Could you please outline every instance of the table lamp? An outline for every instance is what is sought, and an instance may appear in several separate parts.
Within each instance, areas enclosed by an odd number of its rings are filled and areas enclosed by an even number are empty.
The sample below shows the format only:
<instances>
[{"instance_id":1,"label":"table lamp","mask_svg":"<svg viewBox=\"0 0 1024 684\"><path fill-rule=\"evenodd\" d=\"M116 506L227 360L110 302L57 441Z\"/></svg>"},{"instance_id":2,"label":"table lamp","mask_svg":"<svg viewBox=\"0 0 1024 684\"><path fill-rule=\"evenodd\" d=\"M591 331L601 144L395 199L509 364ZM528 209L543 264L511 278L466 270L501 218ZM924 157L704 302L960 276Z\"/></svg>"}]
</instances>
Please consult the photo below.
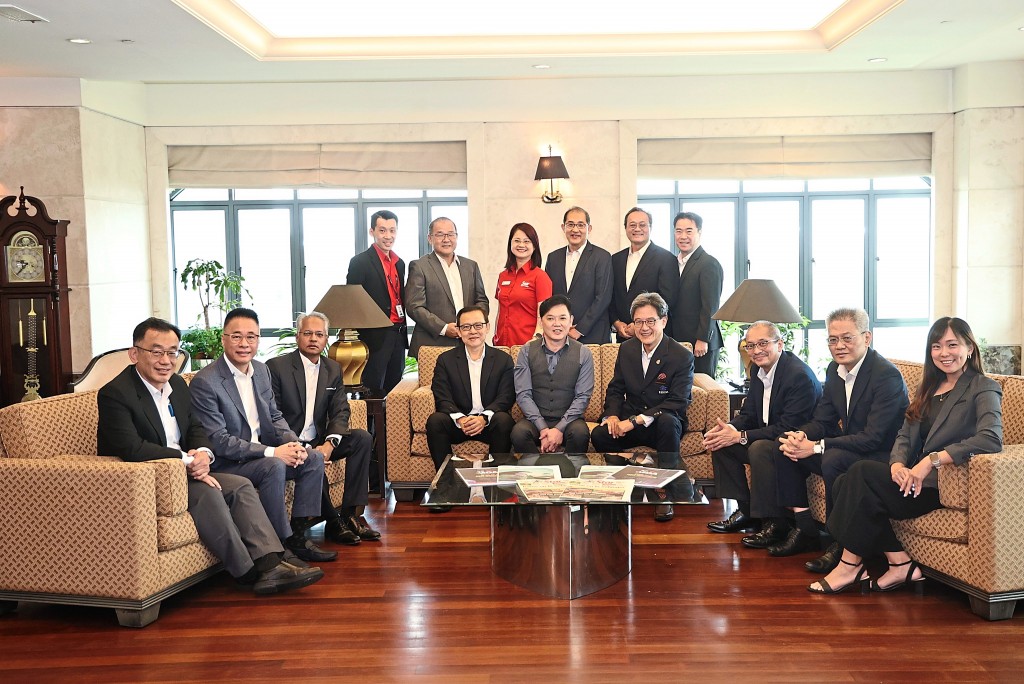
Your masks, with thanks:
<instances>
[{"instance_id":1,"label":"table lamp","mask_svg":"<svg viewBox=\"0 0 1024 684\"><path fill-rule=\"evenodd\" d=\"M759 320L766 320L775 323L801 323L803 319L774 282L769 279L748 279L743 281L727 300L712 317L714 319L749 324ZM739 353L749 384L750 358L743 346L742 337L739 343Z\"/></svg>"},{"instance_id":2,"label":"table lamp","mask_svg":"<svg viewBox=\"0 0 1024 684\"><path fill-rule=\"evenodd\" d=\"M361 376L367 362L369 351L365 343L359 340L356 329L367 328L386 328L394 324L366 292L362 285L332 285L313 309L327 316L331 326L339 329L339 337L328 350L328 356L339 363L343 372L343 380L346 386L357 386L361 384Z\"/></svg>"}]
</instances>

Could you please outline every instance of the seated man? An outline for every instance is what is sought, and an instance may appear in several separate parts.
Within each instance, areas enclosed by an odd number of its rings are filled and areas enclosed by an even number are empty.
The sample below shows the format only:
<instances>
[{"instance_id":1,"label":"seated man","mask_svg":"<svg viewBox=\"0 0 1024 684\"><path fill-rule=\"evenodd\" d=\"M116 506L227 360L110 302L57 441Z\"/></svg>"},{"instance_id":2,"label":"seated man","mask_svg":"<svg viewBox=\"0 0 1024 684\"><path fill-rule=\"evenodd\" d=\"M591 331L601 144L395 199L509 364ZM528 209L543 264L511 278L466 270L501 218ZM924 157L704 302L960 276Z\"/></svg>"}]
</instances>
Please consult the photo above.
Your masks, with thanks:
<instances>
[{"instance_id":1,"label":"seated man","mask_svg":"<svg viewBox=\"0 0 1024 684\"><path fill-rule=\"evenodd\" d=\"M554 295L539 304L542 334L521 347L516 361L514 373L517 403L525 416L512 429L512 445L518 453L542 453L565 452L571 454L584 454L588 451L590 432L583 416L594 387L594 366L592 353L589 349L569 336L573 321L569 299L564 295Z\"/></svg>"},{"instance_id":2,"label":"seated man","mask_svg":"<svg viewBox=\"0 0 1024 684\"><path fill-rule=\"evenodd\" d=\"M329 323L324 313L314 312L308 315L299 315L296 324L297 351L267 360L275 399L284 419L303 445L314 448L322 454L325 463L334 458L346 458L344 494L340 514L333 506L326 477L323 484L321 514L326 520L325 537L333 542L357 546L361 540L378 541L381 534L370 527L360 513L367 503L372 440L368 432L360 429L350 430L348 424L350 412L340 366L337 362L322 355L327 343Z\"/></svg>"},{"instance_id":3,"label":"seated man","mask_svg":"<svg viewBox=\"0 0 1024 684\"><path fill-rule=\"evenodd\" d=\"M99 415L97 434L98 453L136 462L170 458L183 460L188 474L188 508L201 540L240 584L251 584L257 594L268 594L307 586L324 577L320 568L299 567L283 560L284 550L249 479L231 474L210 475L210 464L214 457L209 440L191 411L189 387L174 370L180 339L180 329L166 321L150 317L135 328L129 358L133 363L98 391L97 399Z\"/></svg>"},{"instance_id":4,"label":"seated man","mask_svg":"<svg viewBox=\"0 0 1024 684\"><path fill-rule=\"evenodd\" d=\"M435 366L431 389L435 400L436 412L429 416L426 423L427 440L435 468L439 470L454 445L473 439L487 442L492 453L507 453L511 451L510 433L514 422L509 412L515 399L512 372L512 360L507 354L484 343L489 330L487 313L482 306L474 305L461 309L455 318L461 343L440 355Z\"/></svg>"},{"instance_id":5,"label":"seated man","mask_svg":"<svg viewBox=\"0 0 1024 684\"><path fill-rule=\"evenodd\" d=\"M821 393L821 385L811 369L796 355L783 349L782 334L773 322L757 320L745 332L744 346L751 358L751 377L750 388L739 414L727 423L721 421L705 434L704 447L712 451L716 497L737 500L738 508L727 520L709 523L708 527L715 532L728 533L756 527L763 518L776 520L784 516L777 502L777 487L774 466L774 455L781 449L777 439L783 432L794 429L808 420ZM751 466L751 487L747 482L745 463Z\"/></svg>"},{"instance_id":6,"label":"seated man","mask_svg":"<svg viewBox=\"0 0 1024 684\"><path fill-rule=\"evenodd\" d=\"M868 314L862 309L842 308L831 312L826 319L828 346L834 360L828 366L822 395L816 406L811 420L796 430L785 433L780 439L782 453L776 457L779 503L794 510L796 525L779 543L768 547L771 554L777 556L793 555L819 546L818 529L808 509L805 479L812 473L820 474L824 480L826 492L826 516L832 509L832 491L835 480L859 460L868 459L887 462L909 402L905 383L898 369L870 348L872 336ZM834 541L822 557L804 564L809 571L828 573L838 564L842 550Z\"/></svg>"},{"instance_id":7,"label":"seated man","mask_svg":"<svg viewBox=\"0 0 1024 684\"><path fill-rule=\"evenodd\" d=\"M633 300L630 309L630 320L635 336L620 344L611 383L608 387L602 422L590 435L596 452L620 452L636 446L651 446L658 452L658 468L680 469L680 440L688 425L687 408L691 400L694 362L693 353L665 334L669 306L658 293L642 293ZM673 514L672 505L658 505L655 517L659 522L671 521ZM621 457L607 456L608 463L625 462Z\"/></svg>"},{"instance_id":8,"label":"seated man","mask_svg":"<svg viewBox=\"0 0 1024 684\"><path fill-rule=\"evenodd\" d=\"M217 455L212 470L247 477L257 489L266 512L284 546L303 561L318 562L334 560L338 553L323 551L304 537L308 517L319 515L323 488L324 462L321 452L303 447L286 423L277 407L267 366L254 359L259 344L260 330L256 311L236 307L225 316L222 338L225 350L221 357L198 372L191 382L192 406ZM295 480L295 485L291 524L288 518L285 502L285 479Z\"/></svg>"}]
</instances>

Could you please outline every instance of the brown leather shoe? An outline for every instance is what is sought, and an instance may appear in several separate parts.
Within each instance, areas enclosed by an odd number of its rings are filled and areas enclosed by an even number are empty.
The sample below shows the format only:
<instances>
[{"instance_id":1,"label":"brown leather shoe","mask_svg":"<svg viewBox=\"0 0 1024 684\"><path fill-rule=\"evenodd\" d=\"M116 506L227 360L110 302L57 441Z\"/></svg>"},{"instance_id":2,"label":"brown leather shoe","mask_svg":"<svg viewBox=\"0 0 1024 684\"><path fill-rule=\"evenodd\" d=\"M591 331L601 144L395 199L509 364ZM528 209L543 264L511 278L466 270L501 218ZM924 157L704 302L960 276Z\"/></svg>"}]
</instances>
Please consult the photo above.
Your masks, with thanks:
<instances>
[{"instance_id":1,"label":"brown leather shoe","mask_svg":"<svg viewBox=\"0 0 1024 684\"><path fill-rule=\"evenodd\" d=\"M316 567L301 568L283 561L275 567L261 574L253 586L254 593L262 595L278 593L301 588L312 584L323 578L324 574L320 568Z\"/></svg>"}]
</instances>

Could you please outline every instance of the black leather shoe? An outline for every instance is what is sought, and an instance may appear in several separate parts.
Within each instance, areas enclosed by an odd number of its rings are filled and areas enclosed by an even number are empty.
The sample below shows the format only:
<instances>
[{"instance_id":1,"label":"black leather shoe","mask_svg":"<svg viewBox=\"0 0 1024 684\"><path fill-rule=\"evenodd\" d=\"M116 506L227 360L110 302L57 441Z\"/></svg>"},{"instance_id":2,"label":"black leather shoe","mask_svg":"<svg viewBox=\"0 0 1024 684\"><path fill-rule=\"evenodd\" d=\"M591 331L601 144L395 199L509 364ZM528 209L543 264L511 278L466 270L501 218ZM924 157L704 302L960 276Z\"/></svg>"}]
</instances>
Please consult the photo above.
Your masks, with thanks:
<instances>
[{"instance_id":1,"label":"black leather shoe","mask_svg":"<svg viewBox=\"0 0 1024 684\"><path fill-rule=\"evenodd\" d=\"M774 520L770 520L759 532L742 538L741 543L748 548L765 549L784 540L789 530L787 526L778 524Z\"/></svg>"},{"instance_id":2,"label":"black leather shoe","mask_svg":"<svg viewBox=\"0 0 1024 684\"><path fill-rule=\"evenodd\" d=\"M285 540L284 544L287 549L291 551L299 558L308 562L327 562L334 561L337 557L337 552L333 551L324 551L317 546L311 541L301 536L294 535Z\"/></svg>"},{"instance_id":3,"label":"black leather shoe","mask_svg":"<svg viewBox=\"0 0 1024 684\"><path fill-rule=\"evenodd\" d=\"M737 510L730 515L728 519L721 521L711 522L706 525L711 531L719 533L729 533L745 531L749 532L754 530L757 525L754 519Z\"/></svg>"},{"instance_id":4,"label":"black leather shoe","mask_svg":"<svg viewBox=\"0 0 1024 684\"><path fill-rule=\"evenodd\" d=\"M325 538L330 541L335 543L352 546L359 545L361 540L357 534L350 529L341 518L336 518L328 521L325 527Z\"/></svg>"},{"instance_id":5,"label":"black leather shoe","mask_svg":"<svg viewBox=\"0 0 1024 684\"><path fill-rule=\"evenodd\" d=\"M429 506L429 512L433 514L438 514L447 513L452 510L452 506L437 506Z\"/></svg>"},{"instance_id":6,"label":"black leather shoe","mask_svg":"<svg viewBox=\"0 0 1024 684\"><path fill-rule=\"evenodd\" d=\"M354 515L343 520L347 529L357 535L360 540L367 541L379 541L381 537L380 533L372 528L368 524L362 516L356 516Z\"/></svg>"},{"instance_id":7,"label":"black leather shoe","mask_svg":"<svg viewBox=\"0 0 1024 684\"><path fill-rule=\"evenodd\" d=\"M776 557L785 557L795 555L809 551L820 549L820 543L817 535L812 536L803 533L797 528L793 528L789 532L786 538L780 543L768 547L769 555Z\"/></svg>"},{"instance_id":8,"label":"black leather shoe","mask_svg":"<svg viewBox=\"0 0 1024 684\"><path fill-rule=\"evenodd\" d=\"M655 514L654 519L658 522L666 522L671 521L674 517L674 510L672 504L660 504L655 507Z\"/></svg>"},{"instance_id":9,"label":"black leather shoe","mask_svg":"<svg viewBox=\"0 0 1024 684\"><path fill-rule=\"evenodd\" d=\"M805 568L811 572L825 574L829 573L837 567L842 556L842 548L838 542L833 542L828 548L823 555L816 559L805 563Z\"/></svg>"},{"instance_id":10,"label":"black leather shoe","mask_svg":"<svg viewBox=\"0 0 1024 684\"><path fill-rule=\"evenodd\" d=\"M316 567L301 568L283 561L275 567L261 574L253 586L253 592L261 595L277 593L309 586L323 578L324 574L320 568Z\"/></svg>"}]
</instances>

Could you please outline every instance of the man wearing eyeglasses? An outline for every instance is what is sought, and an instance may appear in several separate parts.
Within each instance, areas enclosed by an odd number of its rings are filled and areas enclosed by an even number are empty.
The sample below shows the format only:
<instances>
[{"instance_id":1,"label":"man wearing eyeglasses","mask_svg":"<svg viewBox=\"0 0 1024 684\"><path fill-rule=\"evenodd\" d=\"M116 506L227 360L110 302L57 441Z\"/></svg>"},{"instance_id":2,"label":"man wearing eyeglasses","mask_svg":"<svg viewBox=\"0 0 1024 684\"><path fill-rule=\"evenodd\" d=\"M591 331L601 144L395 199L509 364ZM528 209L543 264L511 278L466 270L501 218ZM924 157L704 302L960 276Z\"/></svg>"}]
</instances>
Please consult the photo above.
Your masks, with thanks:
<instances>
[{"instance_id":1,"label":"man wearing eyeglasses","mask_svg":"<svg viewBox=\"0 0 1024 684\"><path fill-rule=\"evenodd\" d=\"M345 458L345 483L340 512L334 508L326 476L323 483L321 515L326 521L325 537L333 542L348 545L357 545L362 541L378 541L381 535L368 524L361 513L367 503L372 440L368 431L349 428L350 411L339 363L322 355L327 343L329 320L320 312L299 315L296 322L296 351L267 360L274 397L286 423L302 444L321 452L325 463Z\"/></svg>"},{"instance_id":2,"label":"man wearing eyeglasses","mask_svg":"<svg viewBox=\"0 0 1024 684\"><path fill-rule=\"evenodd\" d=\"M568 336L582 344L602 344L610 341L607 316L612 294L612 270L610 253L590 242L591 225L589 212L580 207L573 207L564 213L562 228L568 246L552 251L547 257L545 270L551 279L553 294L562 294L568 296L574 307L574 321Z\"/></svg>"},{"instance_id":3,"label":"man wearing eyeglasses","mask_svg":"<svg viewBox=\"0 0 1024 684\"><path fill-rule=\"evenodd\" d=\"M721 499L735 499L739 508L726 520L708 523L708 527L712 532L728 533L754 529L763 519L769 521L763 534L754 536L759 540L764 539L766 546L783 541L791 525L778 503L774 455L780 452L779 436L809 421L821 393L821 385L811 369L795 354L785 350L781 333L775 324L768 321L756 321L746 330L743 344L751 359L749 392L738 415L727 423L721 421L705 434L704 447L712 452L716 496ZM748 487L745 464L751 467L751 483Z\"/></svg>"},{"instance_id":4,"label":"man wearing eyeglasses","mask_svg":"<svg viewBox=\"0 0 1024 684\"><path fill-rule=\"evenodd\" d=\"M594 389L594 367L592 351L569 336L573 321L570 300L564 295L554 295L539 304L542 335L520 348L514 370L516 400L524 416L512 430L513 448L520 453L553 453L584 454L588 452L590 432L583 415Z\"/></svg>"},{"instance_id":5,"label":"man wearing eyeglasses","mask_svg":"<svg viewBox=\"0 0 1024 684\"><path fill-rule=\"evenodd\" d=\"M285 548L303 561L320 562L336 560L337 552L322 550L304 537L308 519L320 515L324 473L323 453L302 446L277 407L267 366L254 359L259 346L260 330L257 312L246 308L235 308L226 315L222 335L224 350L222 357L200 370L191 382L192 406L217 455L212 470L246 476L257 489L266 512ZM291 521L288 516L285 503L285 480L295 480Z\"/></svg>"},{"instance_id":6,"label":"man wearing eyeglasses","mask_svg":"<svg viewBox=\"0 0 1024 684\"><path fill-rule=\"evenodd\" d=\"M175 371L181 334L177 327L162 319L148 318L135 328L129 355L132 364L99 390L97 397L99 415L97 433L98 453L134 462L180 458L185 466L188 480L188 509L201 540L240 584L251 586L256 594L270 594L311 585L324 576L319 568L299 567L284 560L284 550L251 482L244 477L226 473L210 474L211 463L216 461L211 443L192 411L189 387Z\"/></svg>"},{"instance_id":7,"label":"man wearing eyeglasses","mask_svg":"<svg viewBox=\"0 0 1024 684\"><path fill-rule=\"evenodd\" d=\"M485 343L489 328L487 313L482 306L474 305L459 310L456 318L461 344L439 355L435 366L431 389L437 411L429 416L426 423L428 447L436 469L440 469L446 457L452 453L452 446L472 439L487 442L492 453L507 453L511 451L510 435L514 422L509 412L515 400L513 381L513 364L510 356Z\"/></svg>"},{"instance_id":8,"label":"man wearing eyeglasses","mask_svg":"<svg viewBox=\"0 0 1024 684\"><path fill-rule=\"evenodd\" d=\"M433 252L409 263L406 291L409 317L416 323L410 345L410 356L417 357L420 346L455 346L459 339L455 318L457 310L470 306L480 306L487 312L490 305L476 261L455 255L458 235L454 222L445 216L432 220L428 228L428 240Z\"/></svg>"},{"instance_id":9,"label":"man wearing eyeglasses","mask_svg":"<svg viewBox=\"0 0 1024 684\"><path fill-rule=\"evenodd\" d=\"M679 278L679 273L676 258L667 250L653 243L650 238L652 220L650 212L635 206L626 213L624 220L624 227L630 246L612 255L613 289L611 305L609 309L609 320L616 333L616 341L623 342L636 336L631 317L631 305L638 295L645 292L658 293L671 307Z\"/></svg>"},{"instance_id":10,"label":"man wearing eyeglasses","mask_svg":"<svg viewBox=\"0 0 1024 684\"><path fill-rule=\"evenodd\" d=\"M805 479L812 473L821 474L826 490L826 515L831 511L833 483L858 460L867 459L888 463L891 450L909 404L906 385L899 370L870 347L872 337L868 314L862 309L842 308L831 312L826 319L828 348L833 358L826 371L824 388L810 421L793 431L786 432L780 437L781 454L776 457L779 504L793 509L796 525L784 540L768 548L772 556L788 556L819 547L819 531L808 509ZM834 541L823 556L805 564L809 571L828 573L838 564L842 550Z\"/></svg>"},{"instance_id":11,"label":"man wearing eyeglasses","mask_svg":"<svg viewBox=\"0 0 1024 684\"><path fill-rule=\"evenodd\" d=\"M687 409L691 400L694 361L692 353L670 337L664 334L670 307L658 293L642 293L633 300L629 318L636 335L619 346L612 381L608 386L602 423L591 432L591 440L596 451L605 453L609 464L625 463L625 459L612 454L640 446L653 447L657 453L657 468L679 469L681 465L680 450L681 439L688 426ZM671 505L658 505L655 512L655 519L661 523L671 520L674 513Z\"/></svg>"}]
</instances>

